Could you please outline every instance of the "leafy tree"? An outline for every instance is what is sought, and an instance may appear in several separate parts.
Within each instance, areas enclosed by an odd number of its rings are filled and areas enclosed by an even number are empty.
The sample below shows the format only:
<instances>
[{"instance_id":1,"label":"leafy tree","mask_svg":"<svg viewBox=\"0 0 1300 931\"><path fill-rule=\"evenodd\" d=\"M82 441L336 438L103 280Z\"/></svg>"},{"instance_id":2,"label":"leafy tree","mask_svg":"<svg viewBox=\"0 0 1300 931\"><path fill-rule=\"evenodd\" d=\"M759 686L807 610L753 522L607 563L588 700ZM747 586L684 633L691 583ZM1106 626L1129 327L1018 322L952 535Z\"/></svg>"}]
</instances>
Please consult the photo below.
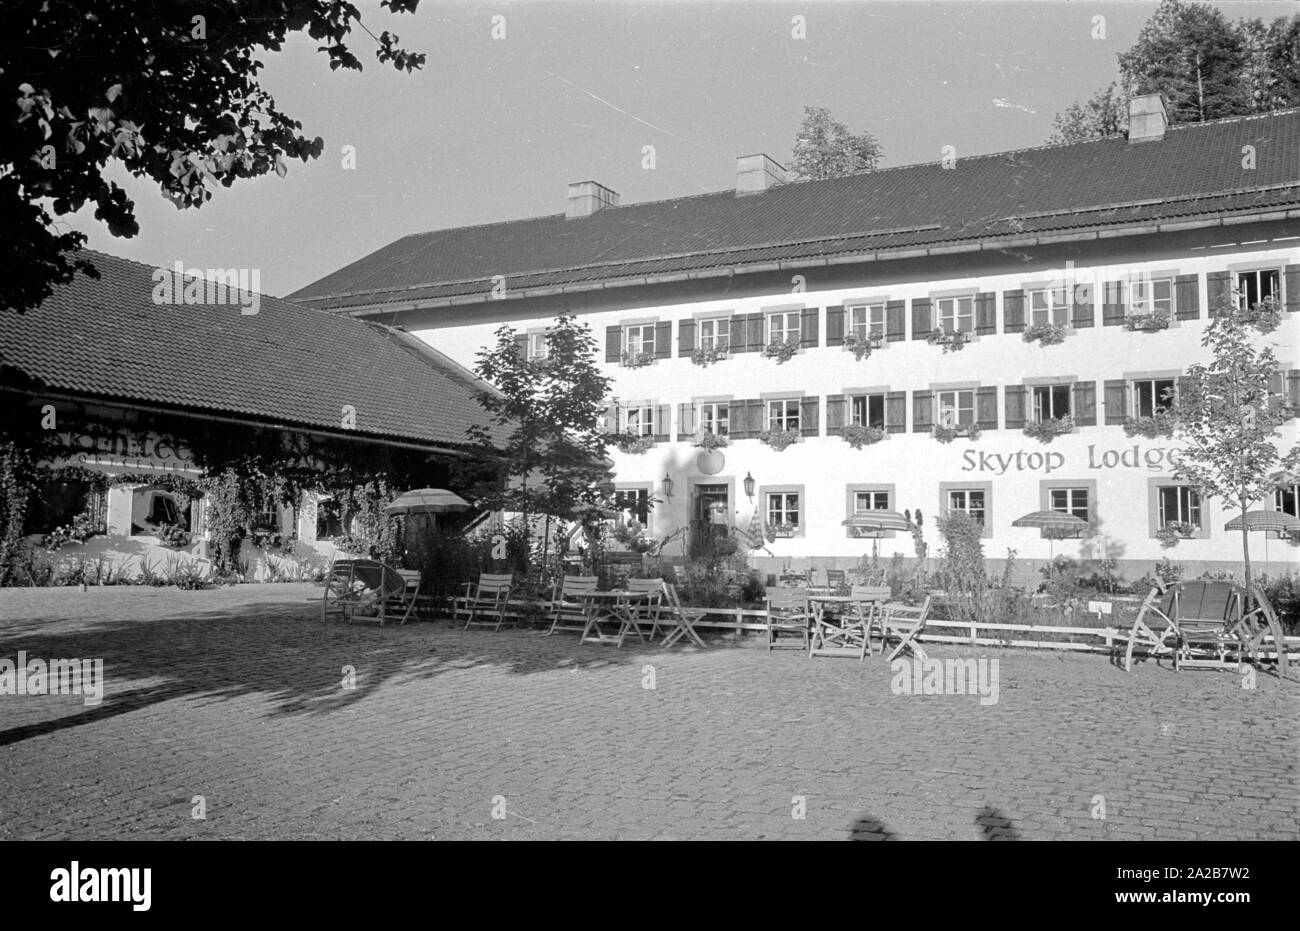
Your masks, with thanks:
<instances>
[{"instance_id":1,"label":"leafy tree","mask_svg":"<svg viewBox=\"0 0 1300 931\"><path fill-rule=\"evenodd\" d=\"M1213 310L1211 321L1202 338L1202 345L1212 352L1210 363L1192 365L1178 391L1178 417L1180 432L1186 444L1173 475L1198 487L1205 496L1221 499L1227 507L1242 515L1254 504L1272 494L1284 474L1294 472L1300 461L1300 446L1283 452L1278 446L1279 426L1293 418L1296 412L1278 394L1270 394L1270 379L1281 369L1271 347L1256 345L1257 330L1269 331L1276 322L1276 309L1238 308L1230 305ZM1242 542L1246 588L1252 583L1248 533L1243 525Z\"/></svg>"},{"instance_id":2,"label":"leafy tree","mask_svg":"<svg viewBox=\"0 0 1300 931\"><path fill-rule=\"evenodd\" d=\"M1300 12L1289 18L1277 18L1270 27L1267 40L1268 56L1267 76L1263 91L1263 101L1260 105L1260 109L1269 110L1300 106Z\"/></svg>"},{"instance_id":3,"label":"leafy tree","mask_svg":"<svg viewBox=\"0 0 1300 931\"><path fill-rule=\"evenodd\" d=\"M95 202L95 215L115 236L132 237L139 231L132 200L103 173L112 160L135 176L151 179L178 208L202 206L215 188L273 172L284 176L287 159L319 157L324 141L303 136L300 123L284 113L261 84L259 50L279 51L289 34L306 30L328 57L331 69L361 70L362 64L345 43L355 25L375 38L377 60L408 71L421 67L426 56L400 49L398 37L384 30L378 37L363 25L360 12L349 0L175 0L165 3L124 3L119 0L5 0L0 8L0 169L0 251L6 258L6 273L0 280L0 307L21 312L38 305L56 285L70 282L77 269L93 276L92 262L74 254L87 238L80 232L59 230L57 218ZM381 0L391 12L414 12L420 0Z\"/></svg>"},{"instance_id":4,"label":"leafy tree","mask_svg":"<svg viewBox=\"0 0 1300 931\"><path fill-rule=\"evenodd\" d=\"M1083 106L1076 100L1063 114L1058 112L1053 122L1053 134L1046 140L1049 144L1078 142L1098 138L1121 136L1127 132L1128 124L1127 101L1113 81L1107 88L1097 91Z\"/></svg>"},{"instance_id":5,"label":"leafy tree","mask_svg":"<svg viewBox=\"0 0 1300 931\"><path fill-rule=\"evenodd\" d=\"M598 487L610 474L603 462L607 439L603 430L604 401L611 380L601 374L594 360L597 346L588 326L566 313L557 317L547 336L547 358L528 359L514 330L507 325L496 330L496 345L479 352L475 372L498 390L478 392L477 399L487 414L489 423L472 426L468 432L484 460L497 463L492 480L474 489L481 502L490 508L519 512L527 520L537 513L571 520L603 502Z\"/></svg>"},{"instance_id":6,"label":"leafy tree","mask_svg":"<svg viewBox=\"0 0 1300 931\"><path fill-rule=\"evenodd\" d=\"M803 121L794 146L794 158L789 168L796 180L821 180L848 176L874 170L882 154L881 146L870 132L852 135L845 125L833 119L826 107L805 107Z\"/></svg>"}]
</instances>

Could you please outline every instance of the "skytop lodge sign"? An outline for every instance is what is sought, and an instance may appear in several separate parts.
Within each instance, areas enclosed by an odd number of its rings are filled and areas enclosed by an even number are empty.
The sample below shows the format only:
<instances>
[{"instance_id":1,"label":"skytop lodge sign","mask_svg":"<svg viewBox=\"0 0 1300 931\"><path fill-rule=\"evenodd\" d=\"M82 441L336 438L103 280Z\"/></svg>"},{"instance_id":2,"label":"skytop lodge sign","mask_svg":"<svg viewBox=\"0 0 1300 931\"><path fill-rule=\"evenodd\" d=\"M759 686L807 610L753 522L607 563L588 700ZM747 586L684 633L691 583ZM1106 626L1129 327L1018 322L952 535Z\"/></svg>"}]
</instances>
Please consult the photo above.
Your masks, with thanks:
<instances>
[{"instance_id":1,"label":"skytop lodge sign","mask_svg":"<svg viewBox=\"0 0 1300 931\"><path fill-rule=\"evenodd\" d=\"M1003 453L990 452L974 449L964 451L962 471L1003 475L1009 472L1041 472L1047 474L1069 468L1078 469L1080 464L1062 451L1019 451ZM1139 443L1120 449L1113 448L1099 449L1094 443L1087 446L1086 468L1090 470L1134 469L1144 468L1153 472L1167 472L1177 467L1183 450L1176 447L1142 447Z\"/></svg>"}]
</instances>

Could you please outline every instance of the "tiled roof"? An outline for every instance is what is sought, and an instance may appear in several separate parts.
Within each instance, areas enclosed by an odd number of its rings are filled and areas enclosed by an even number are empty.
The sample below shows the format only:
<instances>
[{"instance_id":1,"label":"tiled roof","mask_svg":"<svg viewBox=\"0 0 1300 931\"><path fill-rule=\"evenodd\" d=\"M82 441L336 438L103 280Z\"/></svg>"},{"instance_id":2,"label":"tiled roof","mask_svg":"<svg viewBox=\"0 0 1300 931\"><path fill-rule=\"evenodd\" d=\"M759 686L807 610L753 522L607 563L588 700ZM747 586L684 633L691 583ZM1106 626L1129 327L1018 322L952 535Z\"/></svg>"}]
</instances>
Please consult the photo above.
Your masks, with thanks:
<instances>
[{"instance_id":1,"label":"tiled roof","mask_svg":"<svg viewBox=\"0 0 1300 931\"><path fill-rule=\"evenodd\" d=\"M356 407L356 433L418 443L466 445L466 428L484 418L472 392L482 384L469 371L408 334L262 295L258 314L242 315L239 304L154 304L154 268L106 254L86 252L102 276L97 280L79 274L70 285L59 287L41 306L22 315L0 311L0 369L14 369L51 391L183 408L340 431L344 404Z\"/></svg>"},{"instance_id":2,"label":"tiled roof","mask_svg":"<svg viewBox=\"0 0 1300 931\"><path fill-rule=\"evenodd\" d=\"M738 197L731 191L608 208L582 219L567 220L561 215L408 235L290 295L288 299L333 311L400 302L485 298L496 275L506 276L507 293L758 264L906 250L929 246L974 246L993 237L1044 234L1300 207L1300 108L1270 114L1174 127L1160 140L1131 144L1123 138L1050 146L959 159L953 170L931 163L881 170L840 179L779 185L762 193ZM1255 148L1255 168L1243 168L1245 145Z\"/></svg>"}]
</instances>

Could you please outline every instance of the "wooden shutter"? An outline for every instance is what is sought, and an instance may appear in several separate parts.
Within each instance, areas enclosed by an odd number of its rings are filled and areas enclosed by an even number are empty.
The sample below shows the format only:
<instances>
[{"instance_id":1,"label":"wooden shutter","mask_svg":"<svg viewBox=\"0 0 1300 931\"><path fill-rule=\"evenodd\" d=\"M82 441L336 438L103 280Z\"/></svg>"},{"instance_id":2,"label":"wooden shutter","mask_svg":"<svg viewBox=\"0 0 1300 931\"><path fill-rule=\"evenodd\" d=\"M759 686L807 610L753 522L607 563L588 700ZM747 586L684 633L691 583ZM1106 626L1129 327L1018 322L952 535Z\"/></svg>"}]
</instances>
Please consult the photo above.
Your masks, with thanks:
<instances>
[{"instance_id":1,"label":"wooden shutter","mask_svg":"<svg viewBox=\"0 0 1300 931\"><path fill-rule=\"evenodd\" d=\"M621 359L622 349L622 327L617 325L612 326L608 326L606 330L606 344L605 361L618 363Z\"/></svg>"},{"instance_id":2,"label":"wooden shutter","mask_svg":"<svg viewBox=\"0 0 1300 931\"><path fill-rule=\"evenodd\" d=\"M820 396L813 395L800 399L800 433L805 436L820 436L819 414Z\"/></svg>"},{"instance_id":3,"label":"wooden shutter","mask_svg":"<svg viewBox=\"0 0 1300 931\"><path fill-rule=\"evenodd\" d=\"M1295 407L1300 407L1300 370L1288 370L1286 374L1286 399L1291 406Z\"/></svg>"},{"instance_id":4,"label":"wooden shutter","mask_svg":"<svg viewBox=\"0 0 1300 931\"><path fill-rule=\"evenodd\" d=\"M1104 385L1104 422L1109 425L1123 424L1128 415L1127 408L1127 398L1128 388L1126 380L1105 380Z\"/></svg>"},{"instance_id":5,"label":"wooden shutter","mask_svg":"<svg viewBox=\"0 0 1300 931\"><path fill-rule=\"evenodd\" d=\"M997 389L996 385L977 388L975 399L975 415L976 423L980 430L998 430Z\"/></svg>"},{"instance_id":6,"label":"wooden shutter","mask_svg":"<svg viewBox=\"0 0 1300 931\"><path fill-rule=\"evenodd\" d=\"M1073 393L1072 416L1075 423L1082 426L1091 426L1096 424L1096 381L1088 380L1076 382L1073 387Z\"/></svg>"},{"instance_id":7,"label":"wooden shutter","mask_svg":"<svg viewBox=\"0 0 1300 931\"><path fill-rule=\"evenodd\" d=\"M754 427L755 410L754 405L761 405L762 401L748 400L732 401L729 408L729 435L733 438L751 438L757 435L761 428Z\"/></svg>"},{"instance_id":8,"label":"wooden shutter","mask_svg":"<svg viewBox=\"0 0 1300 931\"><path fill-rule=\"evenodd\" d=\"M695 349L695 343L696 321L692 320L680 320L678 325L679 341L678 355L682 357L690 357Z\"/></svg>"},{"instance_id":9,"label":"wooden shutter","mask_svg":"<svg viewBox=\"0 0 1300 931\"><path fill-rule=\"evenodd\" d=\"M933 424L933 391L918 391L913 393L913 432L928 432Z\"/></svg>"},{"instance_id":10,"label":"wooden shutter","mask_svg":"<svg viewBox=\"0 0 1300 931\"><path fill-rule=\"evenodd\" d=\"M842 307L831 307L826 309L827 328L826 333L826 347L842 346L844 342L846 325L846 310Z\"/></svg>"},{"instance_id":11,"label":"wooden shutter","mask_svg":"<svg viewBox=\"0 0 1300 931\"><path fill-rule=\"evenodd\" d=\"M603 420L605 433L610 434L618 432L618 410L616 405L608 405L605 410Z\"/></svg>"},{"instance_id":12,"label":"wooden shutter","mask_svg":"<svg viewBox=\"0 0 1300 931\"><path fill-rule=\"evenodd\" d=\"M1023 289L1003 291L1004 315L1004 333L1019 333L1025 330L1025 293Z\"/></svg>"},{"instance_id":13,"label":"wooden shutter","mask_svg":"<svg viewBox=\"0 0 1300 931\"><path fill-rule=\"evenodd\" d=\"M671 321L655 323L655 344L654 355L656 359L671 357L671 337L672 325Z\"/></svg>"},{"instance_id":14,"label":"wooden shutter","mask_svg":"<svg viewBox=\"0 0 1300 931\"><path fill-rule=\"evenodd\" d=\"M927 339L932 329L932 299L928 298L915 298L912 302L912 340Z\"/></svg>"},{"instance_id":15,"label":"wooden shutter","mask_svg":"<svg viewBox=\"0 0 1300 931\"><path fill-rule=\"evenodd\" d=\"M655 421L654 426L654 441L659 442L668 442L671 438L671 404L658 404L654 410Z\"/></svg>"},{"instance_id":16,"label":"wooden shutter","mask_svg":"<svg viewBox=\"0 0 1300 931\"><path fill-rule=\"evenodd\" d=\"M992 292L981 292L976 295L974 303L975 323L975 333L980 334L993 334L997 332L996 315L996 295Z\"/></svg>"},{"instance_id":17,"label":"wooden shutter","mask_svg":"<svg viewBox=\"0 0 1300 931\"><path fill-rule=\"evenodd\" d=\"M1232 274L1227 271L1213 271L1206 274L1208 306L1208 317L1215 317L1224 309L1234 307L1235 303L1232 293Z\"/></svg>"},{"instance_id":18,"label":"wooden shutter","mask_svg":"<svg viewBox=\"0 0 1300 931\"><path fill-rule=\"evenodd\" d=\"M733 353L749 351L745 340L747 315L733 315L729 322L729 351Z\"/></svg>"},{"instance_id":19,"label":"wooden shutter","mask_svg":"<svg viewBox=\"0 0 1300 931\"><path fill-rule=\"evenodd\" d=\"M695 406L693 402L678 404L678 441L693 441L696 428L695 421Z\"/></svg>"},{"instance_id":20,"label":"wooden shutter","mask_svg":"<svg viewBox=\"0 0 1300 931\"><path fill-rule=\"evenodd\" d=\"M887 341L902 341L906 339L906 302L902 300L886 302L886 317L885 336Z\"/></svg>"},{"instance_id":21,"label":"wooden shutter","mask_svg":"<svg viewBox=\"0 0 1300 931\"><path fill-rule=\"evenodd\" d=\"M814 348L819 346L819 318L820 312L819 308L806 308L802 311L800 333L800 345L805 348Z\"/></svg>"},{"instance_id":22,"label":"wooden shutter","mask_svg":"<svg viewBox=\"0 0 1300 931\"><path fill-rule=\"evenodd\" d=\"M906 391L888 392L885 398L885 430L890 433L900 433L906 431Z\"/></svg>"},{"instance_id":23,"label":"wooden shutter","mask_svg":"<svg viewBox=\"0 0 1300 931\"><path fill-rule=\"evenodd\" d=\"M747 351L761 352L765 346L765 322L763 313L752 313L745 316L745 326Z\"/></svg>"},{"instance_id":24,"label":"wooden shutter","mask_svg":"<svg viewBox=\"0 0 1300 931\"><path fill-rule=\"evenodd\" d=\"M1104 283L1102 321L1104 326L1110 326L1123 325L1126 312L1125 306L1124 285L1123 281L1109 281Z\"/></svg>"},{"instance_id":25,"label":"wooden shutter","mask_svg":"<svg viewBox=\"0 0 1300 931\"><path fill-rule=\"evenodd\" d=\"M1178 376L1175 380L1175 392L1173 400L1175 411L1180 405L1184 404L1189 396L1191 378L1187 376Z\"/></svg>"},{"instance_id":26,"label":"wooden shutter","mask_svg":"<svg viewBox=\"0 0 1300 931\"><path fill-rule=\"evenodd\" d=\"M827 413L826 422L828 436L833 431L840 431L848 423L848 403L845 394L827 395L826 400L826 409Z\"/></svg>"},{"instance_id":27,"label":"wooden shutter","mask_svg":"<svg viewBox=\"0 0 1300 931\"><path fill-rule=\"evenodd\" d=\"M1090 285L1075 285L1071 290L1072 309L1071 318L1071 324L1075 329L1095 327L1095 305L1093 289Z\"/></svg>"},{"instance_id":28,"label":"wooden shutter","mask_svg":"<svg viewBox=\"0 0 1300 931\"><path fill-rule=\"evenodd\" d=\"M1283 281L1285 306L1286 312L1300 312L1300 264L1290 264L1284 267Z\"/></svg>"},{"instance_id":29,"label":"wooden shutter","mask_svg":"<svg viewBox=\"0 0 1300 931\"><path fill-rule=\"evenodd\" d=\"M527 349L528 339L527 335L518 335L514 337L514 344L515 350L520 359L527 359Z\"/></svg>"},{"instance_id":30,"label":"wooden shutter","mask_svg":"<svg viewBox=\"0 0 1300 931\"><path fill-rule=\"evenodd\" d=\"M1174 285L1175 291L1175 318L1181 320L1198 319L1200 315L1199 282L1197 274L1176 276Z\"/></svg>"},{"instance_id":31,"label":"wooden shutter","mask_svg":"<svg viewBox=\"0 0 1300 931\"><path fill-rule=\"evenodd\" d=\"M1026 404L1027 400L1027 388L1022 385L1009 385L1004 387L1005 426L1007 430L1024 428L1027 420Z\"/></svg>"}]
</instances>

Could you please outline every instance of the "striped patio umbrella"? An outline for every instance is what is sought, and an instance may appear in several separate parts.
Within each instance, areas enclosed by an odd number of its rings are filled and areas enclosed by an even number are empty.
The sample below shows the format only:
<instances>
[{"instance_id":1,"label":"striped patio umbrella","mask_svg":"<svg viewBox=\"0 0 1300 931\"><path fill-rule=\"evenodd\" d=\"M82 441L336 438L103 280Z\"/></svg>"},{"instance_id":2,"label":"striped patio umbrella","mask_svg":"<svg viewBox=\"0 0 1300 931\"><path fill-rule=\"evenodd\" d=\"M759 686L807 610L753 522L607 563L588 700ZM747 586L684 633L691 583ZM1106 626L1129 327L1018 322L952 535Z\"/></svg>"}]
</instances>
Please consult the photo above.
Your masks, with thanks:
<instances>
[{"instance_id":1,"label":"striped patio umbrella","mask_svg":"<svg viewBox=\"0 0 1300 931\"><path fill-rule=\"evenodd\" d=\"M1244 525L1247 532L1274 531L1280 534L1289 535L1300 531L1300 519L1284 512L1269 510L1255 510L1235 517L1224 526L1226 531L1240 531ZM1265 536L1265 563L1269 561L1268 550L1268 537Z\"/></svg>"},{"instance_id":2,"label":"striped patio umbrella","mask_svg":"<svg viewBox=\"0 0 1300 931\"><path fill-rule=\"evenodd\" d=\"M1071 514L1050 510L1032 512L1011 522L1013 527L1035 527L1040 528L1042 536L1049 540L1049 556L1054 567L1054 538L1069 532L1081 533L1089 528L1088 522Z\"/></svg>"},{"instance_id":3,"label":"striped patio umbrella","mask_svg":"<svg viewBox=\"0 0 1300 931\"><path fill-rule=\"evenodd\" d=\"M387 515L432 514L465 511L470 509L471 505L461 497L447 490L426 488L406 492L399 496L384 509Z\"/></svg>"},{"instance_id":4,"label":"striped patio umbrella","mask_svg":"<svg viewBox=\"0 0 1300 931\"><path fill-rule=\"evenodd\" d=\"M869 510L856 513L842 522L843 526L865 530L871 532L873 543L873 559L878 557L879 532L891 530L910 530L910 523L905 515L895 511L885 510Z\"/></svg>"}]
</instances>

